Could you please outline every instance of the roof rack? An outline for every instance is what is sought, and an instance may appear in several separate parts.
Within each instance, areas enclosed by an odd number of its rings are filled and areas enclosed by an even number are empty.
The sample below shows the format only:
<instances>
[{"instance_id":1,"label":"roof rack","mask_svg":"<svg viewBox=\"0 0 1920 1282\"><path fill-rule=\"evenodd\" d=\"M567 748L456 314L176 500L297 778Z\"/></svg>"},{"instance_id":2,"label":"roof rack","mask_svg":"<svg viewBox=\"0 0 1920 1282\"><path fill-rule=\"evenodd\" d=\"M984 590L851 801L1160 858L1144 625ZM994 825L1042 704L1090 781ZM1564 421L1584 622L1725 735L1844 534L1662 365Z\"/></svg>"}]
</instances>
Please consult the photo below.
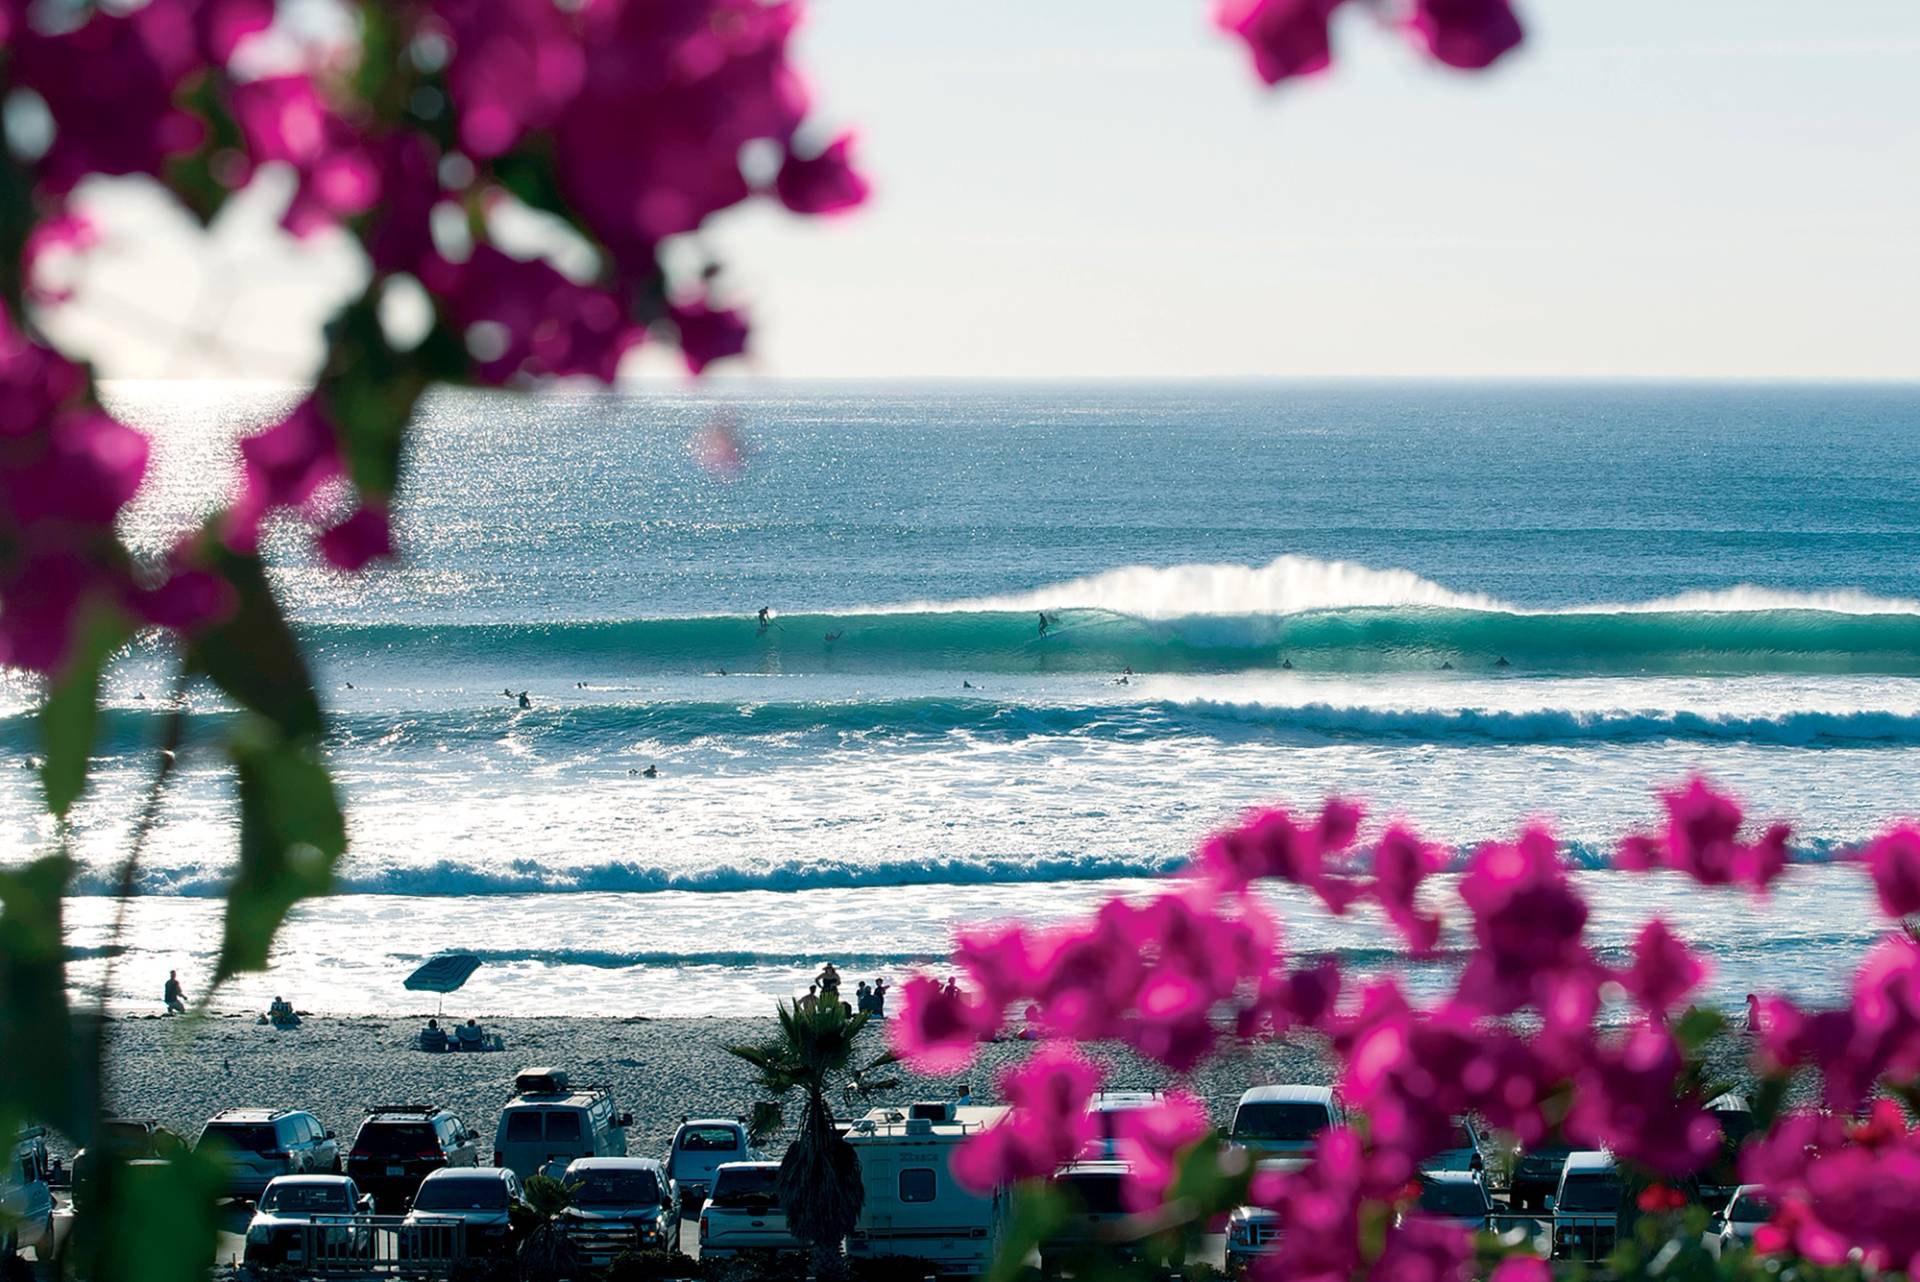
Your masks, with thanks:
<instances>
[{"instance_id":1,"label":"roof rack","mask_svg":"<svg viewBox=\"0 0 1920 1282\"><path fill-rule=\"evenodd\" d=\"M431 1114L441 1110L439 1105L425 1103L391 1103L370 1105L369 1113L375 1115L384 1114L413 1113Z\"/></svg>"}]
</instances>

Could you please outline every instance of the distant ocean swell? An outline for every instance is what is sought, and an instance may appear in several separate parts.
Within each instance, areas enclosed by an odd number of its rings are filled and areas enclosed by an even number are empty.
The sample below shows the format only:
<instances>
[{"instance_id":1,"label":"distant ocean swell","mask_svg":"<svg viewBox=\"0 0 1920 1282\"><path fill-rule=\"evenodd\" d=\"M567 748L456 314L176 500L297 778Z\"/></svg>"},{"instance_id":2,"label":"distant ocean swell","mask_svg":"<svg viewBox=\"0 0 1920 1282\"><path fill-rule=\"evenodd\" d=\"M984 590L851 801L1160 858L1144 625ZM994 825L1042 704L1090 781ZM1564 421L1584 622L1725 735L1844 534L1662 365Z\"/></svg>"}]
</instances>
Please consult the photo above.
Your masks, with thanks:
<instances>
[{"instance_id":1,"label":"distant ocean swell","mask_svg":"<svg viewBox=\"0 0 1920 1282\"><path fill-rule=\"evenodd\" d=\"M472 672L476 681L525 684L531 673L570 680L623 674L888 673L923 671L1055 674L1081 672L1201 673L1274 670L1288 664L1304 672L1418 672L1450 664L1458 671L1486 672L1504 658L1514 672L1619 675L1705 673L1920 674L1920 613L1868 613L1810 608L1581 610L1535 613L1449 606L1346 606L1277 614L1200 614L1156 619L1101 609L1061 609L1041 635L1037 613L939 611L788 615L762 630L751 617L709 617L545 624L312 624L303 629L324 666L344 676L413 663L440 671Z\"/></svg>"},{"instance_id":2,"label":"distant ocean swell","mask_svg":"<svg viewBox=\"0 0 1920 1282\"><path fill-rule=\"evenodd\" d=\"M434 897L566 893L728 893L772 891L892 889L944 885L1045 884L1152 878L1177 872L1188 864L1185 857L1062 855L1031 858L903 859L856 863L821 860L784 860L759 865L676 870L629 862L614 862L567 868L527 859L482 866L445 860L402 867L344 868L335 889L340 893ZM198 864L142 867L137 888L141 894L207 897L223 894L233 870L226 864ZM1572 841L1564 850L1572 867L1597 871L1611 867L1613 849ZM1812 841L1794 847L1789 854L1796 862L1825 863L1848 857L1851 847L1838 842ZM113 894L116 884L112 869L100 867L81 871L72 893L90 895ZM1475 842L1456 849L1455 866L1464 860Z\"/></svg>"},{"instance_id":3,"label":"distant ocean swell","mask_svg":"<svg viewBox=\"0 0 1920 1282\"><path fill-rule=\"evenodd\" d=\"M538 752L622 751L641 742L666 749L718 738L732 742L797 738L799 748L941 739L958 734L999 742L1054 736L1113 742L1188 737L1236 741L1285 735L1314 739L1397 740L1444 744L1726 742L1798 747L1898 748L1920 745L1920 710L1790 710L1769 714L1633 709L1348 706L1322 702L1290 704L1212 699L1077 703L1003 702L981 695L856 701L737 701L540 705L528 712L501 706L388 714L349 713L333 718L334 750L376 756L440 751L452 745L494 745L508 737ZM103 755L137 754L157 743L157 712L118 709L108 712L98 750ZM28 715L0 716L0 750L36 751L38 729ZM188 742L210 741L226 716L215 713L195 716Z\"/></svg>"}]
</instances>

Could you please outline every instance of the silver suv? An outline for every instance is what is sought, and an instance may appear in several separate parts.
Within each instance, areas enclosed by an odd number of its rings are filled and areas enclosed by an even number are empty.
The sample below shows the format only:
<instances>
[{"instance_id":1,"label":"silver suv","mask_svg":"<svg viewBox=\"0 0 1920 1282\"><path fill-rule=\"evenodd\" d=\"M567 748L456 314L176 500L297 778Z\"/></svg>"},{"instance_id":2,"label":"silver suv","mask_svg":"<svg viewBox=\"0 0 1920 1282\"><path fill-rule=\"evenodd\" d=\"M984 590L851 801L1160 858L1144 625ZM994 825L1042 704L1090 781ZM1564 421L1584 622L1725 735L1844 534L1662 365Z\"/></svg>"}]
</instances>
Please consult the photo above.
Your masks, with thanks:
<instances>
[{"instance_id":1,"label":"silver suv","mask_svg":"<svg viewBox=\"0 0 1920 1282\"><path fill-rule=\"evenodd\" d=\"M225 1161L228 1173L223 1195L248 1200L257 1198L274 1177L297 1174L341 1173L340 1150L333 1131L326 1130L312 1113L288 1109L234 1108L221 1111L207 1122L195 1146L196 1153L216 1153Z\"/></svg>"}]
</instances>

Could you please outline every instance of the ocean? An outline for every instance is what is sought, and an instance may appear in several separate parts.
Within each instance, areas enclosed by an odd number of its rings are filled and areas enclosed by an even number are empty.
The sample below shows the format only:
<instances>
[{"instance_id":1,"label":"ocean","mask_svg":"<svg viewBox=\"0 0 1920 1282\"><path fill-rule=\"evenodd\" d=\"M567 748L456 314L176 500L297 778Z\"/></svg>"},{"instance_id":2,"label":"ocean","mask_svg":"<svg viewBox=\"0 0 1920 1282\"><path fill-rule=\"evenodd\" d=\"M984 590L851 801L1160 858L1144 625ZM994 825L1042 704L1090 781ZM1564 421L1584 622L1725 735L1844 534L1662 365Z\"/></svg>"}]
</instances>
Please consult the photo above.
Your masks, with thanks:
<instances>
[{"instance_id":1,"label":"ocean","mask_svg":"<svg viewBox=\"0 0 1920 1282\"><path fill-rule=\"evenodd\" d=\"M1554 816L1611 951L1649 911L1666 913L1712 958L1717 999L1765 987L1831 1000L1880 929L1862 873L1841 858L1888 816L1920 810L1920 388L1904 386L874 383L508 396L447 391L426 405L401 511L402 563L350 580L319 565L289 529L269 549L331 713L330 759L349 805L352 844L335 897L299 909L268 973L233 984L217 1004L247 1010L280 993L313 1011L399 1013L427 1006L400 983L416 961L454 947L488 962L448 1007L464 1015L754 1013L831 959L854 978L937 965L957 923L1072 915L1178 868L1199 837L1254 805L1350 794L1465 851L1535 815ZM228 710L196 690L181 769L140 870L112 1002L152 1011L167 971L209 975L234 847L233 798L216 739ZM1768 903L1606 869L1612 837L1657 817L1656 790L1698 769L1795 829L1796 869ZM76 990L97 982L114 912L106 893L152 763L171 649L143 641L115 665L95 780L75 819L83 873L69 906ZM156 434L155 486L127 519L135 544L158 549L221 498L236 436L287 403L275 388L127 383L112 389L120 413ZM1409 968L1377 920L1328 921L1281 891L1291 944L1438 986L1454 960ZM0 771L0 864L51 850L32 773ZM0 678L0 752L22 763L35 749L32 683Z\"/></svg>"}]
</instances>

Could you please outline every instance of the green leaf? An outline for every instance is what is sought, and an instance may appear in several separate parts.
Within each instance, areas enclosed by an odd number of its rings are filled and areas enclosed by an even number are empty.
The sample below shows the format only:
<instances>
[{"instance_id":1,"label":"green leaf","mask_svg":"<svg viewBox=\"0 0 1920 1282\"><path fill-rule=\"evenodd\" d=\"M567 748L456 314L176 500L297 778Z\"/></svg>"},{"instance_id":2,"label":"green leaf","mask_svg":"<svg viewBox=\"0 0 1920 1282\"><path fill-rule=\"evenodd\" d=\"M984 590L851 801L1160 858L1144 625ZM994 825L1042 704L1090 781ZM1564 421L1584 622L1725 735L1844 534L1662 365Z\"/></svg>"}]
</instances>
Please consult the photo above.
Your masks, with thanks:
<instances>
[{"instance_id":1,"label":"green leaf","mask_svg":"<svg viewBox=\"0 0 1920 1282\"><path fill-rule=\"evenodd\" d=\"M1057 1233L1066 1223L1070 1212L1065 1197L1043 1180L1027 1180L1014 1186L1012 1212L1005 1224L997 1252L987 1275L987 1282L1016 1282L1025 1272L1027 1258L1041 1242Z\"/></svg>"},{"instance_id":2,"label":"green leaf","mask_svg":"<svg viewBox=\"0 0 1920 1282\"><path fill-rule=\"evenodd\" d=\"M201 536L205 562L232 587L237 605L228 618L201 631L189 645L187 671L206 677L243 707L269 719L286 739L317 739L322 731L322 714L306 662L278 604L259 557L232 551L213 533Z\"/></svg>"},{"instance_id":3,"label":"green leaf","mask_svg":"<svg viewBox=\"0 0 1920 1282\"><path fill-rule=\"evenodd\" d=\"M1703 1047L1723 1030L1725 1023L1724 1017L1714 1010L1700 1007L1690 1007L1672 1024L1674 1035L1684 1049L1694 1051Z\"/></svg>"},{"instance_id":4,"label":"green leaf","mask_svg":"<svg viewBox=\"0 0 1920 1282\"><path fill-rule=\"evenodd\" d=\"M52 856L0 875L0 1049L0 1135L11 1135L13 1126L27 1119L45 1122L70 1135L81 1134L91 1111L91 1072L76 1072L76 1026L66 998L61 900L75 864L65 856Z\"/></svg>"},{"instance_id":5,"label":"green leaf","mask_svg":"<svg viewBox=\"0 0 1920 1282\"><path fill-rule=\"evenodd\" d=\"M302 899L330 893L335 866L347 847L344 818L330 777L314 744L279 738L268 724L255 720L238 726L228 747L238 773L240 820L240 867L228 893L228 906L216 984L241 971L265 969L272 939L291 907Z\"/></svg>"},{"instance_id":6,"label":"green leaf","mask_svg":"<svg viewBox=\"0 0 1920 1282\"><path fill-rule=\"evenodd\" d=\"M379 319L377 294L371 290L344 309L330 324L331 354L329 368L317 391L327 418L339 433L349 475L360 491L381 496L391 495L399 484L405 434L420 396L425 392L429 370L447 359L445 328L437 324L421 347L404 354L392 350ZM462 350L452 356L454 378L466 369L466 354Z\"/></svg>"},{"instance_id":7,"label":"green leaf","mask_svg":"<svg viewBox=\"0 0 1920 1282\"><path fill-rule=\"evenodd\" d=\"M226 1173L218 1156L181 1149L164 1163L133 1165L109 1156L94 1178L85 1212L76 1220L77 1249L83 1262L80 1273L99 1282L205 1282L215 1262L218 1239L216 1201L223 1191Z\"/></svg>"},{"instance_id":8,"label":"green leaf","mask_svg":"<svg viewBox=\"0 0 1920 1282\"><path fill-rule=\"evenodd\" d=\"M45 757L42 769L42 780L50 813L63 818L84 789L90 756L96 735L98 695L105 663L127 636L126 624L118 619L95 616L81 627L77 644L61 674L52 683L38 718Z\"/></svg>"}]
</instances>

